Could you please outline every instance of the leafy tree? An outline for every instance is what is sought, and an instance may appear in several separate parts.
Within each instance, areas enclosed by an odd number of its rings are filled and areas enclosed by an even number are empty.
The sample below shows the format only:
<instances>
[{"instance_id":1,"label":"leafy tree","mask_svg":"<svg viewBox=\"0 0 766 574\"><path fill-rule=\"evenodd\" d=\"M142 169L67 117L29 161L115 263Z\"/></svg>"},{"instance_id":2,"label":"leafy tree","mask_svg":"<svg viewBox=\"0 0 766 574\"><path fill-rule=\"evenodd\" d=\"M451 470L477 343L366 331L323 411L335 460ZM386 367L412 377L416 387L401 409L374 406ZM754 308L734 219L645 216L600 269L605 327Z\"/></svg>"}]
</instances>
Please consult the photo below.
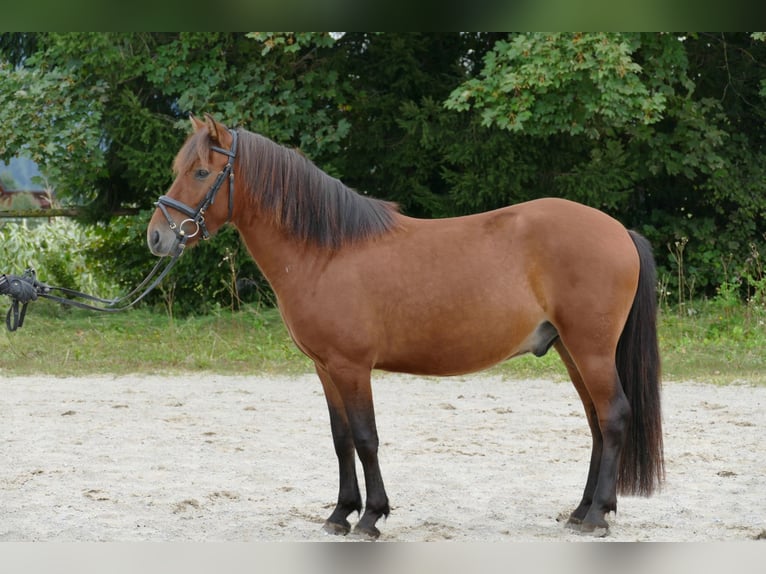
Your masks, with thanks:
<instances>
[{"instance_id":1,"label":"leafy tree","mask_svg":"<svg viewBox=\"0 0 766 574\"><path fill-rule=\"evenodd\" d=\"M130 286L152 265L142 237L153 202L172 181L170 165L188 130L187 114L209 112L231 126L242 125L286 145L299 147L312 161L360 191L398 202L408 215L438 217L481 211L542 196L562 196L601 208L649 237L669 286L680 292L678 244L686 246L682 264L699 291L713 293L717 285L746 266L754 248L763 252L766 229L766 132L761 128L766 117L766 38L763 34L575 33L551 34L515 33L285 33L143 33L5 34L0 37L0 125L16 127L0 138L0 159L23 153L36 160L61 199L90 204L94 218L105 220L116 206L146 209L140 218L112 220L93 259ZM180 262L174 295L180 309L201 310L213 300L229 305L232 275L259 280L235 233L227 232Z\"/></svg>"},{"instance_id":2,"label":"leafy tree","mask_svg":"<svg viewBox=\"0 0 766 574\"><path fill-rule=\"evenodd\" d=\"M766 52L758 37L746 34L706 35L638 34L520 34L499 43L486 56L481 74L456 88L445 103L449 109L478 114L483 125L525 138L535 149L548 149L556 164L549 179L548 194L572 198L607 210L653 239L659 261L668 273L681 262L674 248L677 241L689 241L685 271L694 275L698 289L710 291L725 278L727 264L745 265L749 252L747 242L763 243L766 206L763 153L763 131L757 128L764 118L763 68Z\"/></svg>"},{"instance_id":3,"label":"leafy tree","mask_svg":"<svg viewBox=\"0 0 766 574\"><path fill-rule=\"evenodd\" d=\"M7 189L16 189L16 182L12 174L9 171L5 170L0 173L0 185Z\"/></svg>"},{"instance_id":4,"label":"leafy tree","mask_svg":"<svg viewBox=\"0 0 766 574\"><path fill-rule=\"evenodd\" d=\"M80 203L97 199L96 211L100 216L117 206L148 206L171 181L170 164L188 129L188 112L210 112L231 125L245 125L285 144L299 146L308 154L336 151L350 124L342 119L329 116L340 90L337 72L319 70L323 52L334 44L330 35L315 33L252 35L221 33L150 34L146 33L69 33L65 34L40 34L4 42L5 62L0 58L4 80L0 83L0 119L4 125L22 125L0 143L0 157L5 159L26 151L43 168L61 195Z\"/></svg>"},{"instance_id":5,"label":"leafy tree","mask_svg":"<svg viewBox=\"0 0 766 574\"><path fill-rule=\"evenodd\" d=\"M50 181L62 182L75 195L93 196L95 182L103 172L105 164L99 145L101 135L97 125L102 113L99 104L106 87L100 81L86 88L79 86L76 78L66 71L59 70L44 72L38 69L22 68L13 69L10 64L0 61L0 74L4 78L0 84L0 124L7 126L0 141L0 158L7 160L16 155L25 155L44 167Z\"/></svg>"},{"instance_id":6,"label":"leafy tree","mask_svg":"<svg viewBox=\"0 0 766 574\"><path fill-rule=\"evenodd\" d=\"M393 34L347 33L337 42L334 63L344 77L352 78L354 88L348 98L344 112L352 126L341 154L333 160L346 183L363 192L397 202L403 211L411 215L427 217L455 215L478 205L473 197L461 193L456 206L452 183L445 175L452 162L450 155L471 154L474 147L485 145L486 133L479 133L471 127L473 120L446 110L441 103L457 85L471 76L481 64L483 55L505 34L483 33L407 33ZM450 138L456 149L448 150ZM502 146L497 138L493 142Z\"/></svg>"},{"instance_id":7,"label":"leafy tree","mask_svg":"<svg viewBox=\"0 0 766 574\"><path fill-rule=\"evenodd\" d=\"M486 56L480 77L469 80L453 93L448 102L451 108L462 111L470 108L481 110L482 124L538 136L565 133L574 136L582 134L595 138L634 123L650 124L656 122L664 109L665 95L643 82L640 76L641 68L631 57L638 46L638 37L620 34L578 34L519 34L506 41L498 41Z\"/></svg>"}]
</instances>

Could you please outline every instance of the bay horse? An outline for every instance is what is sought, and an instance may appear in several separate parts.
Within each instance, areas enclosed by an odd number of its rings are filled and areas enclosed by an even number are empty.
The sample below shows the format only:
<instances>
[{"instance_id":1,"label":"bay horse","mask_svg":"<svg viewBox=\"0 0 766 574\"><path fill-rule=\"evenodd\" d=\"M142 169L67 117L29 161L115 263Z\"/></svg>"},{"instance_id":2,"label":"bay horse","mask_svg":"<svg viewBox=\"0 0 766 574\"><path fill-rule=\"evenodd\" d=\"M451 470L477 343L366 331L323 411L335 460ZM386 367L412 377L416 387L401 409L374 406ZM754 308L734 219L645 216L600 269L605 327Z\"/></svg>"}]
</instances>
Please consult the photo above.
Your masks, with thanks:
<instances>
[{"instance_id":1,"label":"bay horse","mask_svg":"<svg viewBox=\"0 0 766 574\"><path fill-rule=\"evenodd\" d=\"M431 220L406 217L394 204L360 194L319 169L303 155L243 129L229 129L206 114L204 121L191 115L193 130L174 160L176 180L160 199L146 231L151 253L165 257L214 234L227 221L234 225L276 295L282 318L296 346L313 361L326 398L339 471L338 502L323 526L327 532L344 535L350 532L349 514L361 514L353 532L374 539L380 535L376 522L391 512L378 461L378 440L370 375L373 369L424 375L455 375L475 372L527 352L542 357L552 346L560 356L582 402L592 437L591 457L582 499L567 520L569 528L602 536L608 532L607 513L616 511L617 493L649 496L664 479L660 394L660 364L656 328L656 270L649 242L601 211L564 199L544 198L469 216ZM364 507L356 473L355 453L361 462L367 492ZM227 197L215 201L222 189Z\"/></svg>"}]
</instances>

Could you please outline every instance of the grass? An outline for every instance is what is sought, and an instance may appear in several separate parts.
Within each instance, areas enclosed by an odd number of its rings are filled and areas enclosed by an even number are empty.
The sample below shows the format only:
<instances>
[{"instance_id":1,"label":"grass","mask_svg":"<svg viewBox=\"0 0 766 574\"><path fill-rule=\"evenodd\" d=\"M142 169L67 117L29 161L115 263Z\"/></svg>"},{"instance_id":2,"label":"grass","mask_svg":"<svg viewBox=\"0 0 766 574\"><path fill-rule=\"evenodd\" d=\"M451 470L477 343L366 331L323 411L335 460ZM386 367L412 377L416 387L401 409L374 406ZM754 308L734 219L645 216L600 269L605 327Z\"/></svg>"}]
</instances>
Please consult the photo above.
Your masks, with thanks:
<instances>
[{"instance_id":1,"label":"grass","mask_svg":"<svg viewBox=\"0 0 766 574\"><path fill-rule=\"evenodd\" d=\"M691 380L722 384L734 382L742 382L766 385L766 308L740 304L727 305L715 300L685 306L681 309L667 310L660 315L659 336L660 349L663 360L664 380Z\"/></svg>"},{"instance_id":2,"label":"grass","mask_svg":"<svg viewBox=\"0 0 766 574\"><path fill-rule=\"evenodd\" d=\"M237 313L225 312L182 319L172 319L161 313L152 313L144 309L114 314L107 314L78 310L62 310L46 301L31 304L23 328L0 337L0 373L19 375L45 374L63 376L111 373L116 374L174 374L199 371L210 371L223 374L276 373L308 372L312 370L311 362L299 352L290 339L276 310L246 309Z\"/></svg>"},{"instance_id":3,"label":"grass","mask_svg":"<svg viewBox=\"0 0 766 574\"><path fill-rule=\"evenodd\" d=\"M247 307L236 313L224 310L215 314L180 319L143 309L117 314L102 314L86 311L63 309L47 301L31 302L24 326L16 332L0 334L0 373L4 375L30 375L79 376L91 374L176 374L194 372L213 372L223 374L293 374L313 372L313 365L293 344L276 310ZM723 304L719 301L701 301L678 308L663 308L659 318L659 334L664 381L692 380L721 384L739 381L755 384L766 384L766 313L763 308L741 304ZM508 378L549 378L566 381L567 374L554 351L542 358L525 356L501 364L490 371Z\"/></svg>"}]
</instances>

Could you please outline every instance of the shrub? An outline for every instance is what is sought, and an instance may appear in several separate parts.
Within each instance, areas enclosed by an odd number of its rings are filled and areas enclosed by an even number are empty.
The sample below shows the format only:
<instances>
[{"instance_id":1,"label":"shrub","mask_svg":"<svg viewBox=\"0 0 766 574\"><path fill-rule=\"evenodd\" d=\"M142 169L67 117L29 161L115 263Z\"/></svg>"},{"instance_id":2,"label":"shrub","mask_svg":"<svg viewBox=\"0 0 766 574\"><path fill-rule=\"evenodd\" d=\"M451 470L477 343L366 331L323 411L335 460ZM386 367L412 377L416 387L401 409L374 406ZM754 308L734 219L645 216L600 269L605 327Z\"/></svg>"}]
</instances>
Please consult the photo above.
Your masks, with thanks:
<instances>
[{"instance_id":1,"label":"shrub","mask_svg":"<svg viewBox=\"0 0 766 574\"><path fill-rule=\"evenodd\" d=\"M235 229L227 225L210 241L203 241L188 250L179 260L175 267L157 288L145 300L148 305L163 306L171 313L179 315L202 314L221 307L237 309L241 302L263 301L269 304L273 301L271 290L241 242ZM145 238L146 228L152 212L144 211L137 217L115 217L107 227L98 227L99 241L93 242L86 254L93 267L98 267L100 274L114 278L124 292L133 289L149 272L158 260L148 251Z\"/></svg>"},{"instance_id":2,"label":"shrub","mask_svg":"<svg viewBox=\"0 0 766 574\"><path fill-rule=\"evenodd\" d=\"M29 267L35 269L40 280L49 284L99 294L110 293L115 290L116 283L107 276L99 274L97 269L90 265L85 251L94 249L100 239L95 227L82 225L70 219L62 218L53 218L48 224L30 225L24 220L20 222L0 222L0 259L3 263L0 272L8 274L21 274Z\"/></svg>"}]
</instances>

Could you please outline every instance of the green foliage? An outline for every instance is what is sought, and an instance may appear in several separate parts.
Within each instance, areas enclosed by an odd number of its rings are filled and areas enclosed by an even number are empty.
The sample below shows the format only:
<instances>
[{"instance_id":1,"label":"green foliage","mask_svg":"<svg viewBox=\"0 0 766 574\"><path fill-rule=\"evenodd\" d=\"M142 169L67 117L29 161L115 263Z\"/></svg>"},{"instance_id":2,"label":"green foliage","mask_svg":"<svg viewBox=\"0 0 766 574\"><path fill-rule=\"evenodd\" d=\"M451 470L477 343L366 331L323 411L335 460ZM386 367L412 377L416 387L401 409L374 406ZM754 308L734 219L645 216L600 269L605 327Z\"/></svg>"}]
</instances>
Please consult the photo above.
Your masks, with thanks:
<instances>
[{"instance_id":1,"label":"green foliage","mask_svg":"<svg viewBox=\"0 0 766 574\"><path fill-rule=\"evenodd\" d=\"M658 121L665 108L666 95L641 80L641 67L631 57L640 42L635 35L609 33L587 34L576 33L552 34L517 34L508 41L499 41L485 57L483 70L479 78L470 79L453 92L447 102L448 107L461 111L472 109L481 110L482 126L497 126L511 131L540 136L564 133L595 138L635 123L648 125Z\"/></svg>"},{"instance_id":2,"label":"green foliage","mask_svg":"<svg viewBox=\"0 0 766 574\"><path fill-rule=\"evenodd\" d=\"M451 169L445 148L448 139L467 148L484 140L484 134L464 132L472 121L446 111L441 104L455 86L466 78L466 74L492 45L496 36L489 34L404 33L394 34L346 33L337 43L331 64L337 68L341 77L351 78L353 88L339 110L352 126L341 153L331 158L318 157L321 166L331 165L339 171L344 182L365 193L397 202L405 213L416 216L431 217L457 214L449 182L444 179L444 171ZM492 190L486 184L487 193L505 194L504 189ZM463 196L467 206L475 203L471 197ZM465 154L473 154L473 150L466 149Z\"/></svg>"},{"instance_id":3,"label":"green foliage","mask_svg":"<svg viewBox=\"0 0 766 574\"><path fill-rule=\"evenodd\" d=\"M170 166L188 131L187 112L211 113L230 125L240 125L301 150L324 169L364 193L398 202L408 215L440 217L486 210L543 196L561 196L601 208L647 236L654 244L664 291L680 303L699 295L714 297L732 268L743 268L752 250L766 250L766 47L763 33L674 34L664 33L343 33L258 32L254 33L128 33L14 34L0 41L0 125L21 126L0 139L0 158L23 153L39 161L48 182L66 202L90 202L93 219L105 221L117 206L148 209L172 180ZM263 296L262 280L231 230L182 258L174 288L166 285L165 303L173 299L176 312L231 305L235 278L252 279ZM103 269L129 288L154 264L142 238L149 211L132 223L114 221L99 248L86 250L98 274ZM685 240L682 262L675 245Z\"/></svg>"},{"instance_id":4,"label":"green foliage","mask_svg":"<svg viewBox=\"0 0 766 574\"><path fill-rule=\"evenodd\" d=\"M187 131L186 114L208 112L230 126L242 125L284 144L298 147L311 156L323 153L336 153L340 150L339 142L348 134L349 124L344 118L331 117L333 109L338 107L348 86L333 69L321 69L327 53L335 42L328 33L253 33L246 36L222 33L182 33L158 46L151 61L146 64L145 73L154 88L174 99L173 106L183 118L175 124Z\"/></svg>"},{"instance_id":5,"label":"green foliage","mask_svg":"<svg viewBox=\"0 0 766 574\"><path fill-rule=\"evenodd\" d=\"M426 153L434 162L421 164L422 174L409 172L409 176L416 180L410 183L410 189L418 190L418 194L410 193L404 202L396 197L409 213L423 211L429 216L444 217L484 211L523 201L544 195L543 187L547 172L557 162L553 159L543 168L546 162L544 146L531 146L529 138L510 138L497 127L486 128L479 126L476 118L467 118L446 112L440 102L425 98L419 105L412 103L402 106L398 124L404 132L402 139L413 147L412 153ZM455 138L456 133L462 134L460 138Z\"/></svg>"},{"instance_id":6,"label":"green foliage","mask_svg":"<svg viewBox=\"0 0 766 574\"><path fill-rule=\"evenodd\" d=\"M23 223L0 223L0 259L3 263L3 268L0 272L20 275L29 267L36 270L38 278L48 284L109 296L114 294L115 286L107 277L100 274L89 261L86 255L87 250L96 248L100 241L97 229L92 226L84 226L72 220L57 218L47 224L31 227Z\"/></svg>"},{"instance_id":7,"label":"green foliage","mask_svg":"<svg viewBox=\"0 0 766 574\"><path fill-rule=\"evenodd\" d=\"M17 185L15 180L13 176L9 171L5 170L0 173L0 184L6 189L16 189Z\"/></svg>"},{"instance_id":8,"label":"green foliage","mask_svg":"<svg viewBox=\"0 0 766 574\"><path fill-rule=\"evenodd\" d=\"M20 56L14 43L4 62L0 51L0 124L25 126L9 133L0 144L0 159L24 153L41 165L60 196L80 203L95 200L94 215L103 219L116 206L145 207L171 182L170 165L188 130L187 114L209 112L231 125L245 125L281 142L301 147L308 154L339 151L339 142L348 132L349 122L331 115L341 99L345 84L336 72L320 69L325 54L335 41L328 33L268 34L195 33L160 34L140 33L48 33L34 35L35 42L27 42L30 53Z\"/></svg>"},{"instance_id":9,"label":"green foliage","mask_svg":"<svg viewBox=\"0 0 766 574\"><path fill-rule=\"evenodd\" d=\"M6 126L0 139L0 158L7 160L16 155L25 155L43 167L48 180L57 182L62 192L69 192L74 197L94 197L95 183L105 167L103 154L98 146L102 136L97 125L101 116L105 85L104 81L98 79L92 86L81 86L76 72L70 69L58 69L45 72L39 68L15 68L0 59L0 125Z\"/></svg>"}]
</instances>

